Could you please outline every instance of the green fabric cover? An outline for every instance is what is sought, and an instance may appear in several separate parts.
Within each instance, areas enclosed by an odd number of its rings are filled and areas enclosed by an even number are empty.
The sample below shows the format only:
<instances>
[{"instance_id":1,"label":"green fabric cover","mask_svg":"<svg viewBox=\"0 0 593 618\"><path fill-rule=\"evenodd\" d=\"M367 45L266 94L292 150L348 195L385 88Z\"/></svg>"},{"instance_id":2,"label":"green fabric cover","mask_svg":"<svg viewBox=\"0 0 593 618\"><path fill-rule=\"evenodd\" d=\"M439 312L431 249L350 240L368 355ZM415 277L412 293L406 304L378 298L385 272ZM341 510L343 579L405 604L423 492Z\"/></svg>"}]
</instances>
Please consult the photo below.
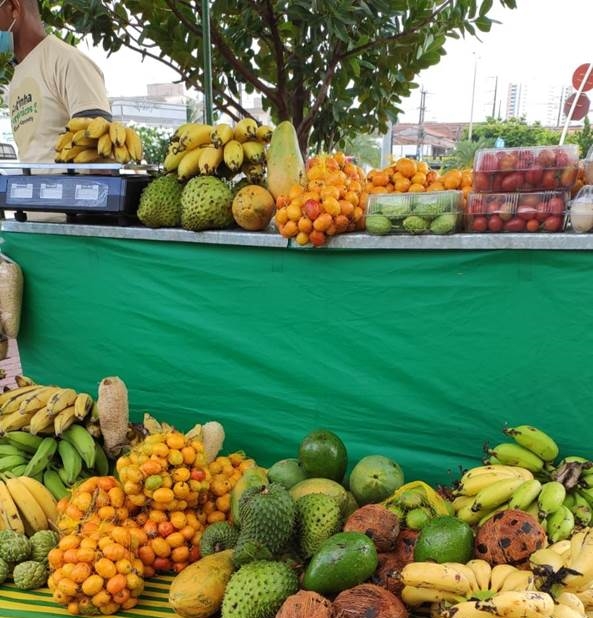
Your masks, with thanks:
<instances>
[{"instance_id":1,"label":"green fabric cover","mask_svg":"<svg viewBox=\"0 0 593 618\"><path fill-rule=\"evenodd\" d=\"M591 259L589 252L533 251L353 251L277 249L4 233L3 251L22 266L25 276L24 312L19 343L24 372L41 382L70 386L96 395L99 379L118 374L128 385L134 420L139 420L144 410L185 430L197 422L218 419L228 433L224 451L242 449L266 466L281 458L296 456L300 440L308 431L322 426L337 432L348 446L351 467L362 456L379 452L400 462L407 478L446 483L458 476L459 468L478 464L485 440L492 445L506 439L501 430L506 424L533 423L555 436L563 453L592 455L593 428L589 412L593 394L592 329L593 293Z\"/></svg>"}]
</instances>

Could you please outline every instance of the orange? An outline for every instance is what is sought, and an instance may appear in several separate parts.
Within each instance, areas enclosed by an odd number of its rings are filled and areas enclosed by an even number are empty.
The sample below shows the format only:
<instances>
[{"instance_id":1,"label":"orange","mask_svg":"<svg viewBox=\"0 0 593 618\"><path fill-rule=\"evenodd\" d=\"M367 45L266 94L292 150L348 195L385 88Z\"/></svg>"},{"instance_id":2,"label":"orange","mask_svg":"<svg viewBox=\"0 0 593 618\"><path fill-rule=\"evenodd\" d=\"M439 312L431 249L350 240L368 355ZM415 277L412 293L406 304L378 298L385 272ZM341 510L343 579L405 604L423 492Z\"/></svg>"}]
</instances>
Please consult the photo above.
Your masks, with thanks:
<instances>
[{"instance_id":1,"label":"orange","mask_svg":"<svg viewBox=\"0 0 593 618\"><path fill-rule=\"evenodd\" d=\"M394 186L396 191L401 192L408 192L409 188L412 183L409 179L405 177L401 176L394 181Z\"/></svg>"},{"instance_id":2,"label":"orange","mask_svg":"<svg viewBox=\"0 0 593 618\"><path fill-rule=\"evenodd\" d=\"M422 173L427 174L429 170L429 168L428 164L424 161L418 161L417 164L417 170Z\"/></svg>"},{"instance_id":3,"label":"orange","mask_svg":"<svg viewBox=\"0 0 593 618\"><path fill-rule=\"evenodd\" d=\"M456 169L447 171L442 177L444 187L449 190L453 190L457 189L461 186L462 178L462 172Z\"/></svg>"},{"instance_id":4,"label":"orange","mask_svg":"<svg viewBox=\"0 0 593 618\"><path fill-rule=\"evenodd\" d=\"M390 179L389 174L385 171L381 171L373 175L372 182L374 186L385 186L389 183Z\"/></svg>"},{"instance_id":5,"label":"orange","mask_svg":"<svg viewBox=\"0 0 593 618\"><path fill-rule=\"evenodd\" d=\"M425 192L426 190L425 186L422 184L415 183L411 184L408 190L408 192Z\"/></svg>"},{"instance_id":6,"label":"orange","mask_svg":"<svg viewBox=\"0 0 593 618\"><path fill-rule=\"evenodd\" d=\"M395 169L403 175L408 178L412 178L416 174L417 170L417 164L415 160L403 157L397 160L395 164Z\"/></svg>"},{"instance_id":7,"label":"orange","mask_svg":"<svg viewBox=\"0 0 593 618\"><path fill-rule=\"evenodd\" d=\"M418 172L412 177L411 182L413 184L418 184L425 185L426 181L426 174L425 174L421 172Z\"/></svg>"}]
</instances>

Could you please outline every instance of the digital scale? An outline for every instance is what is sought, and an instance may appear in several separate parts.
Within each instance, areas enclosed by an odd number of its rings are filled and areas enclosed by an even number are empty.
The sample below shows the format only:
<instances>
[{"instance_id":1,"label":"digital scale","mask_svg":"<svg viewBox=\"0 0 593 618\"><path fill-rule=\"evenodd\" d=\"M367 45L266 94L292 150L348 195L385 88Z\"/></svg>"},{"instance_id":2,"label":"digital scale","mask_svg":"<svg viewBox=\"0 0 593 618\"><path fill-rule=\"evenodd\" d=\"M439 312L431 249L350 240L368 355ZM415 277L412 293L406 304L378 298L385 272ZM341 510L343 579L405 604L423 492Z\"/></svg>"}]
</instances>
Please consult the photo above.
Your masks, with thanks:
<instances>
[{"instance_id":1,"label":"digital scale","mask_svg":"<svg viewBox=\"0 0 593 618\"><path fill-rule=\"evenodd\" d=\"M15 211L14 218L18 221L27 221L26 211L58 212L65 213L69 222L85 220L94 215L100 216L102 220L112 221L120 225L127 225L137 220L136 215L141 193L153 178L149 173L150 166L133 166L116 163L87 163L83 164L63 163L29 163L12 162L0 164L0 169L7 170L7 175L0 175L0 209Z\"/></svg>"}]
</instances>

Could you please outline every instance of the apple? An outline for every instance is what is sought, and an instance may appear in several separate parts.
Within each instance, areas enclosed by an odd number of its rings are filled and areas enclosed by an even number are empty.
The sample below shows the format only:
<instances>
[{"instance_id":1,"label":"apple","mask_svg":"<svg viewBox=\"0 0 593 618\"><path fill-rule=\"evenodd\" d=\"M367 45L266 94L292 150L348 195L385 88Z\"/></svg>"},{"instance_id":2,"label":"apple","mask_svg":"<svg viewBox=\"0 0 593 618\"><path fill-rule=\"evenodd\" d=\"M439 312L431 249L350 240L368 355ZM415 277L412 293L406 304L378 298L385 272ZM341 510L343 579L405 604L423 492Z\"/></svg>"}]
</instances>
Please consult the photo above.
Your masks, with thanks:
<instances>
[{"instance_id":1,"label":"apple","mask_svg":"<svg viewBox=\"0 0 593 618\"><path fill-rule=\"evenodd\" d=\"M539 230L540 226L540 222L536 219L532 219L528 221L527 220L526 227L527 232L536 232Z\"/></svg>"},{"instance_id":2,"label":"apple","mask_svg":"<svg viewBox=\"0 0 593 618\"><path fill-rule=\"evenodd\" d=\"M576 162L572 160L567 151L566 151L561 148L554 149L556 165L558 167L566 167Z\"/></svg>"},{"instance_id":3,"label":"apple","mask_svg":"<svg viewBox=\"0 0 593 618\"><path fill-rule=\"evenodd\" d=\"M540 194L522 194L520 200L520 205L524 205L536 207L540 200Z\"/></svg>"},{"instance_id":4,"label":"apple","mask_svg":"<svg viewBox=\"0 0 593 618\"><path fill-rule=\"evenodd\" d=\"M498 158L494 154L490 153L484 153L480 159L477 166L477 171L486 172L499 170Z\"/></svg>"},{"instance_id":5,"label":"apple","mask_svg":"<svg viewBox=\"0 0 593 618\"><path fill-rule=\"evenodd\" d=\"M488 227L488 221L487 217L483 216L476 216L473 220L471 225L471 229L473 232L477 232L481 233L486 231Z\"/></svg>"},{"instance_id":6,"label":"apple","mask_svg":"<svg viewBox=\"0 0 593 618\"><path fill-rule=\"evenodd\" d=\"M503 219L499 215L494 214L489 218L488 223L488 230L495 233L499 232L503 229L504 223Z\"/></svg>"},{"instance_id":7,"label":"apple","mask_svg":"<svg viewBox=\"0 0 593 618\"><path fill-rule=\"evenodd\" d=\"M547 217L549 213L548 212L548 205L546 202L542 201L537 204L536 209L536 218L540 223L544 221Z\"/></svg>"},{"instance_id":8,"label":"apple","mask_svg":"<svg viewBox=\"0 0 593 618\"><path fill-rule=\"evenodd\" d=\"M555 155L553 151L548 149L543 149L537 154L536 160L543 168L547 168L554 167L556 159Z\"/></svg>"},{"instance_id":9,"label":"apple","mask_svg":"<svg viewBox=\"0 0 593 618\"><path fill-rule=\"evenodd\" d=\"M523 232L525 228L525 220L518 217L514 217L506 222L504 226L504 231L509 232L513 232L517 233L519 232Z\"/></svg>"},{"instance_id":10,"label":"apple","mask_svg":"<svg viewBox=\"0 0 593 618\"><path fill-rule=\"evenodd\" d=\"M498 163L500 171L509 171L517 169L518 165L518 159L516 153L504 153L500 158Z\"/></svg>"},{"instance_id":11,"label":"apple","mask_svg":"<svg viewBox=\"0 0 593 618\"><path fill-rule=\"evenodd\" d=\"M500 193L502 190L502 183L504 174L501 174L497 173L492 175L492 178L491 191L495 193Z\"/></svg>"},{"instance_id":12,"label":"apple","mask_svg":"<svg viewBox=\"0 0 593 618\"><path fill-rule=\"evenodd\" d=\"M560 179L560 184L565 187L569 188L573 186L577 178L578 171L576 167L568 166L570 167L565 167L561 174Z\"/></svg>"},{"instance_id":13,"label":"apple","mask_svg":"<svg viewBox=\"0 0 593 618\"><path fill-rule=\"evenodd\" d=\"M523 220L528 221L535 218L537 214L537 210L535 207L528 205L520 205L517 209L517 216Z\"/></svg>"},{"instance_id":14,"label":"apple","mask_svg":"<svg viewBox=\"0 0 593 618\"><path fill-rule=\"evenodd\" d=\"M501 188L503 192L514 192L521 188L523 184L524 178L523 174L519 172L511 172L503 176L501 183Z\"/></svg>"},{"instance_id":15,"label":"apple","mask_svg":"<svg viewBox=\"0 0 593 618\"><path fill-rule=\"evenodd\" d=\"M482 198L478 196L472 196L469 203L468 208L468 214L474 214L478 215L484 213L484 208Z\"/></svg>"},{"instance_id":16,"label":"apple","mask_svg":"<svg viewBox=\"0 0 593 618\"><path fill-rule=\"evenodd\" d=\"M564 212L565 208L565 204L562 198L556 196L550 198L547 205L547 212L551 215L561 216Z\"/></svg>"},{"instance_id":17,"label":"apple","mask_svg":"<svg viewBox=\"0 0 593 618\"><path fill-rule=\"evenodd\" d=\"M490 190L491 180L491 175L487 173L483 172L476 172L473 176L473 190L480 192L484 192Z\"/></svg>"},{"instance_id":18,"label":"apple","mask_svg":"<svg viewBox=\"0 0 593 618\"><path fill-rule=\"evenodd\" d=\"M521 169L526 169L530 168L534 165L535 161L535 157L532 151L527 149L528 150L523 150L519 152L519 156L520 166Z\"/></svg>"},{"instance_id":19,"label":"apple","mask_svg":"<svg viewBox=\"0 0 593 618\"><path fill-rule=\"evenodd\" d=\"M544 171L541 184L542 188L546 190L555 190L558 186L558 181L556 177L556 173L554 169L549 169Z\"/></svg>"},{"instance_id":20,"label":"apple","mask_svg":"<svg viewBox=\"0 0 593 618\"><path fill-rule=\"evenodd\" d=\"M497 215L500 211L500 205L498 201L494 200L492 200L487 204L486 209L486 214L491 215Z\"/></svg>"},{"instance_id":21,"label":"apple","mask_svg":"<svg viewBox=\"0 0 593 618\"><path fill-rule=\"evenodd\" d=\"M554 215L551 215L546 218L543 223L543 227L545 231L550 232L557 232L561 230L562 224L562 217Z\"/></svg>"},{"instance_id":22,"label":"apple","mask_svg":"<svg viewBox=\"0 0 593 618\"><path fill-rule=\"evenodd\" d=\"M538 164L534 164L531 168L525 171L525 178L526 182L534 186L540 185L544 171L542 166Z\"/></svg>"}]
</instances>

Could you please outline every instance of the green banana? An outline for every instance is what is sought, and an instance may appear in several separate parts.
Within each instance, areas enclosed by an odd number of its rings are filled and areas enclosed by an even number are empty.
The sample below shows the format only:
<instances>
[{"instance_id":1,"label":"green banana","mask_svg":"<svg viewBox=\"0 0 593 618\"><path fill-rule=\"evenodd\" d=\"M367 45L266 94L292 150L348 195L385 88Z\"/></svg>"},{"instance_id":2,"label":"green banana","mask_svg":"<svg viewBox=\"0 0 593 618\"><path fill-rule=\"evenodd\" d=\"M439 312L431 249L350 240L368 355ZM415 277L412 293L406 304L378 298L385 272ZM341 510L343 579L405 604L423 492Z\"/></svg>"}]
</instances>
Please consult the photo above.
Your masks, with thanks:
<instances>
[{"instance_id":1,"label":"green banana","mask_svg":"<svg viewBox=\"0 0 593 618\"><path fill-rule=\"evenodd\" d=\"M427 507L420 506L409 510L406 514L405 518L406 528L413 530L421 530L434 516L433 511Z\"/></svg>"},{"instance_id":2,"label":"green banana","mask_svg":"<svg viewBox=\"0 0 593 618\"><path fill-rule=\"evenodd\" d=\"M521 425L515 427L505 428L503 432L514 439L519 445L529 450L545 462L552 462L558 455L559 449L554 439L543 431L530 425Z\"/></svg>"},{"instance_id":3,"label":"green banana","mask_svg":"<svg viewBox=\"0 0 593 618\"><path fill-rule=\"evenodd\" d=\"M43 483L56 499L59 500L69 495L69 491L62 481L57 471L49 468L43 472Z\"/></svg>"},{"instance_id":4,"label":"green banana","mask_svg":"<svg viewBox=\"0 0 593 618\"><path fill-rule=\"evenodd\" d=\"M525 510L535 500L536 500L540 492L542 485L540 481L536 479L532 479L523 482L513 493L509 501L509 508Z\"/></svg>"},{"instance_id":5,"label":"green banana","mask_svg":"<svg viewBox=\"0 0 593 618\"><path fill-rule=\"evenodd\" d=\"M95 440L86 429L86 428L78 424L74 424L67 429L62 435L62 439L68 441L78 452L80 456L89 470L94 468L96 455Z\"/></svg>"},{"instance_id":6,"label":"green banana","mask_svg":"<svg viewBox=\"0 0 593 618\"><path fill-rule=\"evenodd\" d=\"M26 456L26 453L21 449L11 444L0 444L0 457L12 455L17 455Z\"/></svg>"},{"instance_id":7,"label":"green banana","mask_svg":"<svg viewBox=\"0 0 593 618\"><path fill-rule=\"evenodd\" d=\"M96 451L94 468L99 476L106 476L110 474L110 466L109 461L105 452L103 448L99 443L100 442L95 441L95 447Z\"/></svg>"},{"instance_id":8,"label":"green banana","mask_svg":"<svg viewBox=\"0 0 593 618\"><path fill-rule=\"evenodd\" d=\"M592 488L593 486L593 473L588 473L586 474L582 474L579 479L579 485L580 485L587 488Z\"/></svg>"},{"instance_id":9,"label":"green banana","mask_svg":"<svg viewBox=\"0 0 593 618\"><path fill-rule=\"evenodd\" d=\"M56 468L56 470L60 478L60 479L65 486L69 488L71 487L73 483L69 480L69 476L67 472L63 466L59 466L61 467Z\"/></svg>"},{"instance_id":10,"label":"green banana","mask_svg":"<svg viewBox=\"0 0 593 618\"><path fill-rule=\"evenodd\" d=\"M474 503L471 508L475 511L489 511L498 507L504 503L510 500L513 494L525 481L518 478L507 478L495 482L481 490L476 496Z\"/></svg>"},{"instance_id":11,"label":"green banana","mask_svg":"<svg viewBox=\"0 0 593 618\"><path fill-rule=\"evenodd\" d=\"M81 457L78 452L71 443L65 440L59 440L58 445L58 450L65 474L65 479L63 476L62 479L66 485L72 485L79 476L82 470L83 462Z\"/></svg>"},{"instance_id":12,"label":"green banana","mask_svg":"<svg viewBox=\"0 0 593 618\"><path fill-rule=\"evenodd\" d=\"M557 510L550 514L546 519L546 528L548 537L551 543L570 538L575 526L575 519L573 513L566 506L562 505Z\"/></svg>"},{"instance_id":13,"label":"green banana","mask_svg":"<svg viewBox=\"0 0 593 618\"><path fill-rule=\"evenodd\" d=\"M12 431L5 434L5 436L9 443L26 452L32 454L34 454L44 438L39 436L35 436L25 431Z\"/></svg>"},{"instance_id":14,"label":"green banana","mask_svg":"<svg viewBox=\"0 0 593 618\"><path fill-rule=\"evenodd\" d=\"M582 497L586 499L590 506L593 508L593 488L579 488L578 492Z\"/></svg>"},{"instance_id":15,"label":"green banana","mask_svg":"<svg viewBox=\"0 0 593 618\"><path fill-rule=\"evenodd\" d=\"M42 439L40 445L28 464L25 473L26 476L33 476L43 471L47 466L57 449L58 445L57 440L53 437L49 436Z\"/></svg>"},{"instance_id":16,"label":"green banana","mask_svg":"<svg viewBox=\"0 0 593 618\"><path fill-rule=\"evenodd\" d=\"M593 510L591 506L584 496L581 496L577 490L574 496L574 503L572 507L569 507L575 518L575 522L580 526L589 526L589 525L593 519Z\"/></svg>"},{"instance_id":17,"label":"green banana","mask_svg":"<svg viewBox=\"0 0 593 618\"><path fill-rule=\"evenodd\" d=\"M15 477L23 476L27 466L27 464L21 464L19 465L14 467L11 471L12 475Z\"/></svg>"},{"instance_id":18,"label":"green banana","mask_svg":"<svg viewBox=\"0 0 593 618\"><path fill-rule=\"evenodd\" d=\"M7 455L0 458L0 472L5 472L10 471L14 468L23 464L27 464L27 459L22 455Z\"/></svg>"},{"instance_id":19,"label":"green banana","mask_svg":"<svg viewBox=\"0 0 593 618\"><path fill-rule=\"evenodd\" d=\"M502 443L491 449L487 449L487 453L494 456L498 460L507 465L523 467L532 472L539 472L543 469L544 461L537 455L528 449L516 443Z\"/></svg>"},{"instance_id":20,"label":"green banana","mask_svg":"<svg viewBox=\"0 0 593 618\"><path fill-rule=\"evenodd\" d=\"M562 506L566 496L566 488L558 481L550 481L543 484L538 497L538 503L540 518L544 518L556 511Z\"/></svg>"}]
</instances>

